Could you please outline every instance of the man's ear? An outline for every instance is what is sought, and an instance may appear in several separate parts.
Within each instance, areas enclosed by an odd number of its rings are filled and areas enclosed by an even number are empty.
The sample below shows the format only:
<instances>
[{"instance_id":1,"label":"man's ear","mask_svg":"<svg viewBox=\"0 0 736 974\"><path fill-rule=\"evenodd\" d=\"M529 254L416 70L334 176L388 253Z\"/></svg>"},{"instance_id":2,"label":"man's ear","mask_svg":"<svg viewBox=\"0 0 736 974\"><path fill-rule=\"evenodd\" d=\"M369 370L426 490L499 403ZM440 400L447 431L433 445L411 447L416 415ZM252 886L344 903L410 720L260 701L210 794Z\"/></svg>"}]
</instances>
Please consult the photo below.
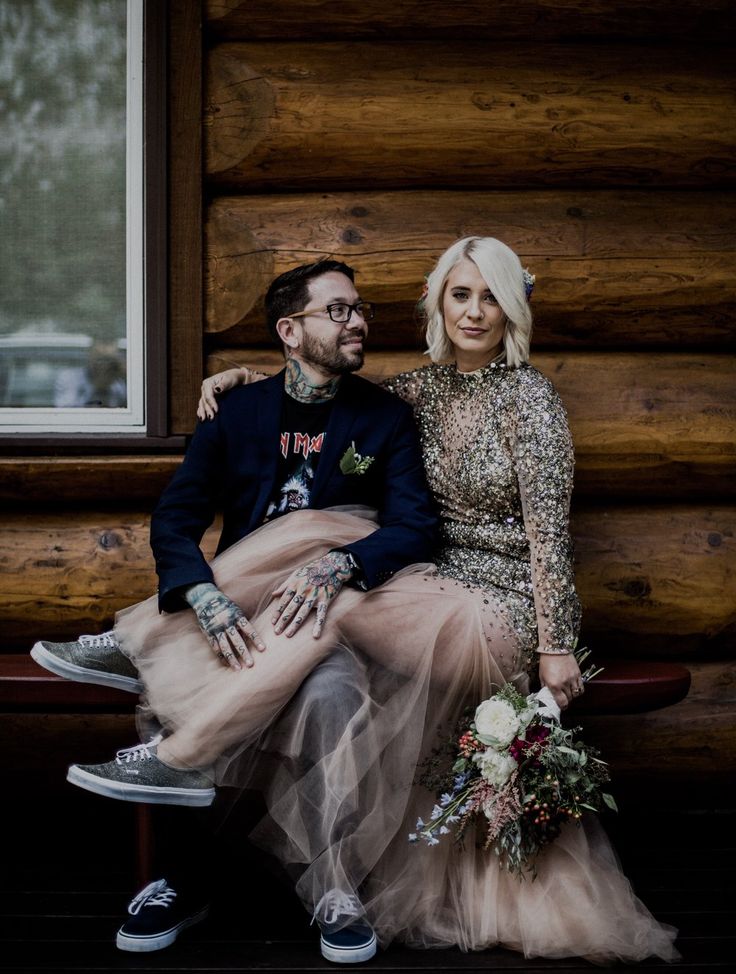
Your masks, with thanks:
<instances>
[{"instance_id":1,"label":"man's ear","mask_svg":"<svg viewBox=\"0 0 736 974\"><path fill-rule=\"evenodd\" d=\"M275 327L277 334L287 349L294 350L299 348L301 343L301 329L298 323L293 319L289 317L283 317L278 320Z\"/></svg>"}]
</instances>

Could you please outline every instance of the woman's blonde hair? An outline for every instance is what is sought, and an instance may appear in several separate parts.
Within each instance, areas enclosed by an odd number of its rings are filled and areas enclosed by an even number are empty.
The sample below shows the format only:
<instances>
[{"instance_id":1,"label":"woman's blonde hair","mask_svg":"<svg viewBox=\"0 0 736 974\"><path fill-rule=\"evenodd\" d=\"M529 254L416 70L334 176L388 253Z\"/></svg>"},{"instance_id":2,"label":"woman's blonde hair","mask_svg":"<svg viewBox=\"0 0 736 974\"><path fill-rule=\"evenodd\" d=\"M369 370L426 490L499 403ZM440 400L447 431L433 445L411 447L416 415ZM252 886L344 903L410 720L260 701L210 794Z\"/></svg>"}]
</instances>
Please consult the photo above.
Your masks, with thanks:
<instances>
[{"instance_id":1,"label":"woman's blonde hair","mask_svg":"<svg viewBox=\"0 0 736 974\"><path fill-rule=\"evenodd\" d=\"M513 367L528 362L532 327L532 313L527 299L522 265L517 255L506 245L496 238L474 236L460 239L446 250L427 279L427 291L423 303L427 352L433 362L447 361L453 357L453 347L446 334L442 305L447 279L452 269L466 257L474 262L506 317L503 344L506 364Z\"/></svg>"}]
</instances>

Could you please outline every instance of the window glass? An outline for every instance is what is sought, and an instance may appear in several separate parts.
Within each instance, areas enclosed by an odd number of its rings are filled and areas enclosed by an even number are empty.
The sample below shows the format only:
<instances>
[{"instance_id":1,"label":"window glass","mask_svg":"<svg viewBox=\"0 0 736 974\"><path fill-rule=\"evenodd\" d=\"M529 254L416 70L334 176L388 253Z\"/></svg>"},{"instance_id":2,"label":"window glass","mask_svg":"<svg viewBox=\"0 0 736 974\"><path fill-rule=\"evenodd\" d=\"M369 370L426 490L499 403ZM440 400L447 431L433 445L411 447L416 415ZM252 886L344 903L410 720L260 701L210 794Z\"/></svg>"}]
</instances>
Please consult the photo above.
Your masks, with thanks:
<instances>
[{"instance_id":1,"label":"window glass","mask_svg":"<svg viewBox=\"0 0 736 974\"><path fill-rule=\"evenodd\" d=\"M0 369L0 422L7 428L74 429L129 427L143 424L142 313L138 296L142 292L140 228L142 224L140 129L142 113L140 82L140 3L133 0L0 0Z\"/></svg>"}]
</instances>

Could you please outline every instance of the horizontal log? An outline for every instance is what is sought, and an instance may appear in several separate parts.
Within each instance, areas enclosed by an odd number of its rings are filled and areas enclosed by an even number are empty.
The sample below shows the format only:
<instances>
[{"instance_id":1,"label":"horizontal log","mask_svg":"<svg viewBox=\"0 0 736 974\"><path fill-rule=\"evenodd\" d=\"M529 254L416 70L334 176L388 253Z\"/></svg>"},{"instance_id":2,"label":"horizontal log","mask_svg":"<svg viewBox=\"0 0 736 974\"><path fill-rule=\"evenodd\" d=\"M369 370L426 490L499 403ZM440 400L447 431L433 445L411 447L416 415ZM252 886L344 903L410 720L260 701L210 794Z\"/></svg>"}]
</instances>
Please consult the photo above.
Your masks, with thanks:
<instances>
[{"instance_id":1,"label":"horizontal log","mask_svg":"<svg viewBox=\"0 0 736 974\"><path fill-rule=\"evenodd\" d=\"M668 507L578 507L573 522L578 587L584 610L586 642L597 653L613 656L654 655L665 657L732 651L735 610L724 594L733 590L736 570L736 543L733 530L736 508L730 505L708 507L694 504ZM147 517L139 513L84 510L70 518L63 514L8 514L1 533L3 556L0 577L0 610L4 649L29 647L37 638L64 638L108 627L115 611L144 598L156 589L149 546ZM214 550L215 531L209 533L204 547L209 557Z\"/></svg>"},{"instance_id":2,"label":"horizontal log","mask_svg":"<svg viewBox=\"0 0 736 974\"><path fill-rule=\"evenodd\" d=\"M7 516L2 531L3 558L0 564L0 611L4 649L29 647L37 638L64 639L86 632L96 633L110 627L116 612L153 594L158 586L149 542L149 514L145 512L113 512L85 509L73 513L15 512ZM209 558L214 555L218 533L214 527L204 536L203 549Z\"/></svg>"},{"instance_id":3,"label":"horizontal log","mask_svg":"<svg viewBox=\"0 0 736 974\"><path fill-rule=\"evenodd\" d=\"M214 184L256 192L277 190L436 187L502 188L540 186L733 186L736 182L736 125L734 121L734 83L728 53L712 50L706 58L694 47L629 48L618 45L586 47L549 46L541 59L538 46L499 46L490 57L487 43L427 44L267 43L224 44L211 50L205 112L207 173Z\"/></svg>"},{"instance_id":4,"label":"horizontal log","mask_svg":"<svg viewBox=\"0 0 736 974\"><path fill-rule=\"evenodd\" d=\"M587 497L641 498L684 498L701 499L705 496L732 496L736 469L736 392L734 356L721 355L656 354L575 352L566 354L534 354L531 361L552 379L566 405L576 449L576 494ZM232 364L246 364L267 372L275 372L284 364L279 352L250 349L228 349L210 356L206 365L210 375ZM375 352L367 355L363 375L377 379L426 364L426 358L416 353Z\"/></svg>"},{"instance_id":5,"label":"horizontal log","mask_svg":"<svg viewBox=\"0 0 736 974\"><path fill-rule=\"evenodd\" d=\"M182 457L182 455L150 456L110 456L60 457L0 457L0 502L48 505L50 501L67 504L123 500L127 503L142 501L155 502L171 478ZM189 419L194 417L194 405L192 404Z\"/></svg>"},{"instance_id":6,"label":"horizontal log","mask_svg":"<svg viewBox=\"0 0 736 974\"><path fill-rule=\"evenodd\" d=\"M469 235L494 235L513 248L538 277L533 300L536 346L563 347L665 346L733 347L736 342L736 283L732 272L736 247L736 193L651 191L531 192L475 192L425 191L276 195L218 198L208 209L206 330L222 334L220 341L237 345L270 341L264 323L263 296L272 278L295 265L329 255L342 258L355 267L361 292L381 305L372 329L372 343L378 347L415 347L419 332L415 308L425 274L452 240Z\"/></svg>"},{"instance_id":7,"label":"horizontal log","mask_svg":"<svg viewBox=\"0 0 736 974\"><path fill-rule=\"evenodd\" d=\"M467 40L467 36L528 41L574 38L620 38L629 41L641 38L680 38L723 43L736 29L736 18L731 0L650 0L646 5L637 0L567 0L563 3L540 0L467 0L461 3L449 3L445 0L425 0L419 3L390 3L385 0L343 0L338 5L330 0L300 0L297 16L292 0L207 0L205 14L209 33L222 40L277 40L283 38L286 25L291 40L340 37L415 41L430 38Z\"/></svg>"}]
</instances>

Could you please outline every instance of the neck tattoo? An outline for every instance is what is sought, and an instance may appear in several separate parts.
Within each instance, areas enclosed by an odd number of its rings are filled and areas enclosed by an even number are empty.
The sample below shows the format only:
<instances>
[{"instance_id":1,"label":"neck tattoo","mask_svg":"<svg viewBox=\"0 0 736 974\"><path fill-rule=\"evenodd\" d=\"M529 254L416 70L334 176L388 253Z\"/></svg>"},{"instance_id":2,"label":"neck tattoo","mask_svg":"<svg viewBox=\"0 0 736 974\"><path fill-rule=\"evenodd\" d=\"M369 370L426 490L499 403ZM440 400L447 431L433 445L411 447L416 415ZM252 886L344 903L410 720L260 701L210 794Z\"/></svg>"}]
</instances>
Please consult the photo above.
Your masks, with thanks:
<instances>
[{"instance_id":1,"label":"neck tattoo","mask_svg":"<svg viewBox=\"0 0 736 974\"><path fill-rule=\"evenodd\" d=\"M311 403L328 401L335 397L339 384L340 376L336 376L322 384L315 384L305 375L298 361L290 357L286 364L285 388L287 393L296 400L303 403Z\"/></svg>"}]
</instances>

